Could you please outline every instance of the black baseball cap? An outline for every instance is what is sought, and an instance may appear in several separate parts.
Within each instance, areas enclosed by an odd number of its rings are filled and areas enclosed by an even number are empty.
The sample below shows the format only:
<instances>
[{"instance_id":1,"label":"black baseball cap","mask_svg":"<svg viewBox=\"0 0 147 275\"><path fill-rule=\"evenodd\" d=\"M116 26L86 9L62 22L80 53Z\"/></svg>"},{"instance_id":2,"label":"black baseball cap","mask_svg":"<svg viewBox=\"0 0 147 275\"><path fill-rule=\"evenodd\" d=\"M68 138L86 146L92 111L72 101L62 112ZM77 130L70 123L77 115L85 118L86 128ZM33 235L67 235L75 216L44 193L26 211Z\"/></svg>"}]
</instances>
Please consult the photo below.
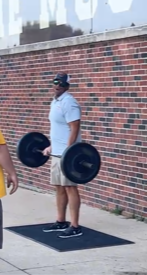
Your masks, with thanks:
<instances>
[{"instance_id":1,"label":"black baseball cap","mask_svg":"<svg viewBox=\"0 0 147 275\"><path fill-rule=\"evenodd\" d=\"M67 74L63 72L61 72L57 73L58 74L54 77L54 81L59 80L63 83L65 83L66 85L66 83L69 84L70 84L70 76Z\"/></svg>"}]
</instances>

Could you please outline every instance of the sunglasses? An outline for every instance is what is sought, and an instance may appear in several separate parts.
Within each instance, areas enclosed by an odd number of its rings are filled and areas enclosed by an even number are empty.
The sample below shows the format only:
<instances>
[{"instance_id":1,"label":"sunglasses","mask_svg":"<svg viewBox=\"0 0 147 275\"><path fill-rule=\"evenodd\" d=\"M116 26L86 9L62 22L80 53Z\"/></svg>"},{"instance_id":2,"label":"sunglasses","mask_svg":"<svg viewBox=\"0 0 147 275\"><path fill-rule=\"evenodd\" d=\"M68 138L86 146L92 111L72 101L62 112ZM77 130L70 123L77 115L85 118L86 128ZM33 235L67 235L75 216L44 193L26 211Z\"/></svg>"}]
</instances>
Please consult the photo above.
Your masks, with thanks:
<instances>
[{"instance_id":1,"label":"sunglasses","mask_svg":"<svg viewBox=\"0 0 147 275\"><path fill-rule=\"evenodd\" d=\"M61 87L65 87L67 85L59 80L54 80L53 83L55 85L59 85Z\"/></svg>"}]
</instances>

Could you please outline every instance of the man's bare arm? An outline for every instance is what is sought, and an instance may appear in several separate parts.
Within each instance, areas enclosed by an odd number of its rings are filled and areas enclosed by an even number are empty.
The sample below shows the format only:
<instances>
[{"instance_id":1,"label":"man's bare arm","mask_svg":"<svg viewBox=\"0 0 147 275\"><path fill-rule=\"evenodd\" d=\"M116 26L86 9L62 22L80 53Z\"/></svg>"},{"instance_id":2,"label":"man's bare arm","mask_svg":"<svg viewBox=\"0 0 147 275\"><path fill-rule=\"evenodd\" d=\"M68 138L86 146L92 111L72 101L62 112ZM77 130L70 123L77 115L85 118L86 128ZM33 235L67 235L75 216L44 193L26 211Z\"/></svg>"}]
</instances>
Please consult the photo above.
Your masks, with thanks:
<instances>
[{"instance_id":1,"label":"man's bare arm","mask_svg":"<svg viewBox=\"0 0 147 275\"><path fill-rule=\"evenodd\" d=\"M10 175L16 174L14 166L9 152L8 148L6 144L0 144L0 164L6 172Z\"/></svg>"},{"instance_id":2,"label":"man's bare arm","mask_svg":"<svg viewBox=\"0 0 147 275\"><path fill-rule=\"evenodd\" d=\"M68 146L71 146L76 140L79 132L80 126L80 120L78 120L68 123L71 130L68 142Z\"/></svg>"}]
</instances>

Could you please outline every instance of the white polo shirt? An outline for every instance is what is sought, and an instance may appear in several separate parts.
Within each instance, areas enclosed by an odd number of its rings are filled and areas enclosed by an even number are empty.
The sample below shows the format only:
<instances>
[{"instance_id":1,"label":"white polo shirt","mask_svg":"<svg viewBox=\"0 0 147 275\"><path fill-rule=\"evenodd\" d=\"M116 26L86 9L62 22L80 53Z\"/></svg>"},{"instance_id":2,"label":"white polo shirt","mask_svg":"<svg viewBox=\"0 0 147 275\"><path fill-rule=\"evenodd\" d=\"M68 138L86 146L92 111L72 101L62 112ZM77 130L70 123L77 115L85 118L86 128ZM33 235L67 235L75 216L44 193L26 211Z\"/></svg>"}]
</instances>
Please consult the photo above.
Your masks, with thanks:
<instances>
[{"instance_id":1,"label":"white polo shirt","mask_svg":"<svg viewBox=\"0 0 147 275\"><path fill-rule=\"evenodd\" d=\"M58 99L54 99L51 104L50 109L49 115L50 127L50 137L52 150L52 154L57 155L62 155L67 146L68 141L70 134L70 128L68 124L68 123L76 120L81 119L81 108L79 104L73 96L67 92L64 92ZM76 142L81 142L81 132L79 129L79 131Z\"/></svg>"}]
</instances>

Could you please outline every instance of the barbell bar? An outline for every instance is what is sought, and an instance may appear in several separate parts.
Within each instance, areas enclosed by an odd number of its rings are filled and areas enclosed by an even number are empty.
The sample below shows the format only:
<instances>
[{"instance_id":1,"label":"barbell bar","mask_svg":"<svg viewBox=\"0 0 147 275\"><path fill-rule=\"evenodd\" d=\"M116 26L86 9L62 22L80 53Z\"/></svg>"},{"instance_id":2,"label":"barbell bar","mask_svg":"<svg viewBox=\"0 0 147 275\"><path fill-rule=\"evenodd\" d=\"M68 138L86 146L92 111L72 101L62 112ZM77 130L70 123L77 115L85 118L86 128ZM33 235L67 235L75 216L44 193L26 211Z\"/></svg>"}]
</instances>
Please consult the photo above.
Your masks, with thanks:
<instances>
[{"instance_id":1,"label":"barbell bar","mask_svg":"<svg viewBox=\"0 0 147 275\"><path fill-rule=\"evenodd\" d=\"M80 163L79 161L79 164L84 166L88 168L91 168L95 165L93 164L85 161L81 161ZM43 154L43 151L36 148L34 148L33 152L35 153L39 152ZM49 156L58 157L58 158L60 157L52 154L49 154Z\"/></svg>"},{"instance_id":2,"label":"barbell bar","mask_svg":"<svg viewBox=\"0 0 147 275\"><path fill-rule=\"evenodd\" d=\"M101 158L99 153L94 146L88 143L80 142L74 144L66 148L62 155L63 156L58 156L51 154L47 156L42 155L45 148L50 146L50 141L46 136L39 132L31 132L24 135L19 141L17 145L17 149L16 150L17 156L21 163L28 167L32 168L36 168L42 166L52 157L56 157L60 158L60 163L61 169L64 175L70 180L78 184L85 184L89 182L96 177L99 172L101 164Z\"/></svg>"}]
</instances>

